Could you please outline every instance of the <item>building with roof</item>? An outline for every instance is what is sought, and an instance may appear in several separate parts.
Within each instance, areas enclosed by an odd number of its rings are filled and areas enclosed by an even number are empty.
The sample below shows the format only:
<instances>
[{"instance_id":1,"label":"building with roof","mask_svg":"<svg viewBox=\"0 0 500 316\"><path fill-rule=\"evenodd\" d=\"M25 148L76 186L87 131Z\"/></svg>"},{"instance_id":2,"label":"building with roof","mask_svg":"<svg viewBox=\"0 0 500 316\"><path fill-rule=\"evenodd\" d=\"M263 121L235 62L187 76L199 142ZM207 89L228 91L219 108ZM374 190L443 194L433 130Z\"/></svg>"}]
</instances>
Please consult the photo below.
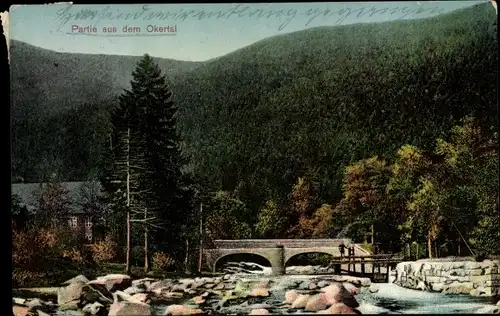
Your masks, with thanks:
<instances>
[{"instance_id":1,"label":"building with roof","mask_svg":"<svg viewBox=\"0 0 500 316\"><path fill-rule=\"evenodd\" d=\"M93 228L94 224L89 212L85 208L83 201L91 196L95 197L100 196L102 188L98 182L93 182L89 183L85 182L61 182L60 185L68 192L68 196L71 202L69 206L69 213L68 223L69 227L81 233L83 233L86 240L92 243L94 236ZM17 195L20 199L21 206L25 207L31 214L36 213L37 205L37 196L41 189L48 184L44 183L13 183L11 190L12 195Z\"/></svg>"}]
</instances>

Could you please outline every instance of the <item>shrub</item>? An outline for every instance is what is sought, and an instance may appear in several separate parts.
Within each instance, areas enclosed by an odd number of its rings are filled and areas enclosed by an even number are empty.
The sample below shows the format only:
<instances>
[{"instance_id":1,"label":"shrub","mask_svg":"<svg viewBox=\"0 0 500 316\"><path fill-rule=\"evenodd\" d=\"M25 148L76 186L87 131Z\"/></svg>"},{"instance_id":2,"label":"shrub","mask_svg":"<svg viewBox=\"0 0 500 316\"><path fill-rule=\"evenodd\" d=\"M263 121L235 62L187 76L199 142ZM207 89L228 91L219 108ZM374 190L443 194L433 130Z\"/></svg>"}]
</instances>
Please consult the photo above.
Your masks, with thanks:
<instances>
[{"instance_id":1,"label":"shrub","mask_svg":"<svg viewBox=\"0 0 500 316\"><path fill-rule=\"evenodd\" d=\"M12 252L13 274L13 280L16 285L29 286L35 283L40 286L46 286L46 282L52 281L55 282L55 278L74 268L81 269L87 266L90 261L85 249L81 250L77 249L75 236L71 236L71 232L62 228L37 228L25 231L21 231L13 230Z\"/></svg>"},{"instance_id":2,"label":"shrub","mask_svg":"<svg viewBox=\"0 0 500 316\"><path fill-rule=\"evenodd\" d=\"M167 254L163 252L155 252L153 256L153 269L158 270L165 270L171 268L175 266L175 261L172 257Z\"/></svg>"},{"instance_id":3,"label":"shrub","mask_svg":"<svg viewBox=\"0 0 500 316\"><path fill-rule=\"evenodd\" d=\"M93 260L97 263L109 262L114 260L118 256L119 248L118 244L112 237L108 235L104 240L98 242L91 245L92 256Z\"/></svg>"}]
</instances>

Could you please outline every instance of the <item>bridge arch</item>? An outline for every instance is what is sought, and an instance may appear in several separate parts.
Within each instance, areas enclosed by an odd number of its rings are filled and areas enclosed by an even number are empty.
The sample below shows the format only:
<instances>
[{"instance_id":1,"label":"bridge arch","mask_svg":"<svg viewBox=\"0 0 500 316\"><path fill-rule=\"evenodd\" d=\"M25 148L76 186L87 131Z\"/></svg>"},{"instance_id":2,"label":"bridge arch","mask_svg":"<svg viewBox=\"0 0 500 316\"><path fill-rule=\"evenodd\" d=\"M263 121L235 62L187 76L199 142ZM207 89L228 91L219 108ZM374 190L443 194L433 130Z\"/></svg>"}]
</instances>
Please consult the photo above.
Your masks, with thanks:
<instances>
[{"instance_id":1,"label":"bridge arch","mask_svg":"<svg viewBox=\"0 0 500 316\"><path fill-rule=\"evenodd\" d=\"M300 266L307 265L319 265L326 266L335 258L333 252L324 251L320 252L316 251L302 251L304 252L299 252L287 258L285 262L284 261L285 268L291 266L296 265Z\"/></svg>"},{"instance_id":2,"label":"bridge arch","mask_svg":"<svg viewBox=\"0 0 500 316\"><path fill-rule=\"evenodd\" d=\"M287 248L285 249L284 260L284 265L287 266L290 259L298 255L312 253L325 254L329 255L333 257L338 257L340 256L340 252L338 248L336 247L311 247L309 248Z\"/></svg>"},{"instance_id":3,"label":"bridge arch","mask_svg":"<svg viewBox=\"0 0 500 316\"><path fill-rule=\"evenodd\" d=\"M222 255L215 260L213 264L213 271L216 272L226 263L231 262L249 262L256 263L263 266L271 268L272 266L271 260L267 258L261 254L252 253L250 250L249 252L241 252L229 253ZM229 260L234 258L236 260ZM248 260L241 260L246 259Z\"/></svg>"}]
</instances>

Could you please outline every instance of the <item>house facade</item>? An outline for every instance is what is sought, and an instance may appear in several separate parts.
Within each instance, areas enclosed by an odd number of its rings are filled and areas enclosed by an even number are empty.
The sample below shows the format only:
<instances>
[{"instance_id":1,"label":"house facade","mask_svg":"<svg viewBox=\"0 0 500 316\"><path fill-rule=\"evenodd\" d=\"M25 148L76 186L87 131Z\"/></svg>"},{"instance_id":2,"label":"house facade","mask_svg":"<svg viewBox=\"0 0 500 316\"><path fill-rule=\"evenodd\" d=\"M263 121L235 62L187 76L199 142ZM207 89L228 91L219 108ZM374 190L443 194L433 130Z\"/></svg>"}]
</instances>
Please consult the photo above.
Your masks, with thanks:
<instances>
[{"instance_id":1,"label":"house facade","mask_svg":"<svg viewBox=\"0 0 500 316\"><path fill-rule=\"evenodd\" d=\"M90 215L89 210L85 209L83 201L90 195L100 195L101 186L97 183L93 183L91 188L88 183L82 182L63 182L59 184L67 191L71 202L69 206L69 214L67 220L68 227L72 229L77 233L82 235L87 242L94 242L94 224ZM41 183L14 183L11 190L12 195L16 195L20 198L21 206L26 207L29 212L34 214L36 212L37 198L37 193L47 184Z\"/></svg>"}]
</instances>

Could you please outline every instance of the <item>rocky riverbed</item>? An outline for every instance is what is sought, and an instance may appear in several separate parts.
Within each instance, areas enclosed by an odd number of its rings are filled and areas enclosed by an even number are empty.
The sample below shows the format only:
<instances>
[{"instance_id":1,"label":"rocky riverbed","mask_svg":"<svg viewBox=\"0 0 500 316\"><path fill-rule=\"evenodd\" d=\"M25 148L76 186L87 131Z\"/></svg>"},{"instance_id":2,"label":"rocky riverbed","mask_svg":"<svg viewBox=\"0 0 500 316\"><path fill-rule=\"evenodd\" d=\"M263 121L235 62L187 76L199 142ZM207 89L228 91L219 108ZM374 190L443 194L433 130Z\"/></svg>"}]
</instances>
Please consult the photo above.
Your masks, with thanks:
<instances>
[{"instance_id":1,"label":"rocky riverbed","mask_svg":"<svg viewBox=\"0 0 500 316\"><path fill-rule=\"evenodd\" d=\"M404 291L399 301L400 306L407 303L414 308L417 301L422 306L430 305L415 298L421 297L424 292L400 288L394 284L374 284L367 278L332 275L297 275L273 276L255 273L237 273L208 277L182 278L158 280L150 278L133 280L127 275L114 274L100 277L94 280L88 280L85 276L81 275L69 280L51 293L54 298L13 298L14 312L16 316L45 316L49 315L72 316L96 315L101 316L155 315L218 314L246 314L250 315L312 313L327 314L402 313L401 309L387 308L391 304L398 304L398 288ZM479 303L474 306L474 312L487 313L499 313L500 305ZM426 293L425 295L443 295L440 299L445 300L443 293ZM434 300L438 299L434 297L425 299Z\"/></svg>"},{"instance_id":2,"label":"rocky riverbed","mask_svg":"<svg viewBox=\"0 0 500 316\"><path fill-rule=\"evenodd\" d=\"M120 316L131 315L184 315L188 314L239 313L258 315L309 312L328 314L359 314L356 294L365 291L375 291L369 279L344 276L303 276L267 277L256 275L246 275L228 274L223 276L157 280L148 278L133 281L129 276L116 274L100 277L95 280L88 280L83 274L70 280L57 290L57 300L52 301L38 299L13 298L13 302L17 315L65 315L69 316L98 315Z\"/></svg>"}]
</instances>

